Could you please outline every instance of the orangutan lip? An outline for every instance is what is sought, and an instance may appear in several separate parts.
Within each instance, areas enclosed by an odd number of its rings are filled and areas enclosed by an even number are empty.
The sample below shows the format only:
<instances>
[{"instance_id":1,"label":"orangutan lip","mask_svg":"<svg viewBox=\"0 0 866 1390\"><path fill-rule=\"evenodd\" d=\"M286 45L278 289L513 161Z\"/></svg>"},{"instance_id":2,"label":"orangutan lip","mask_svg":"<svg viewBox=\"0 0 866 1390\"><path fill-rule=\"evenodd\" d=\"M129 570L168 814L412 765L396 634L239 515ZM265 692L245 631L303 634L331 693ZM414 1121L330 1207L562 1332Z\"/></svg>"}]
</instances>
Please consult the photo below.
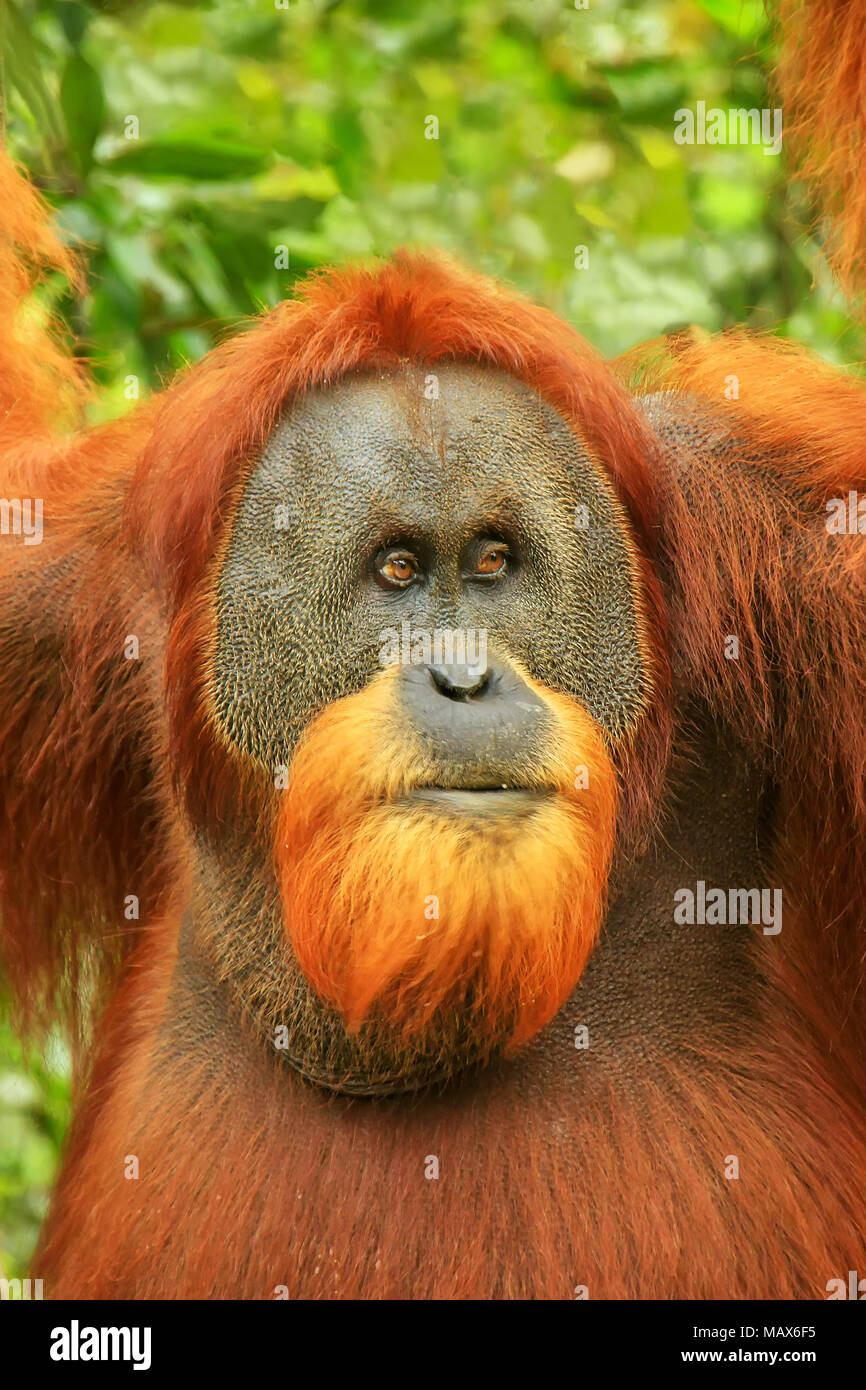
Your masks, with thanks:
<instances>
[{"instance_id":1,"label":"orangutan lip","mask_svg":"<svg viewBox=\"0 0 866 1390\"><path fill-rule=\"evenodd\" d=\"M411 802L420 802L459 814L468 813L485 816L516 816L533 809L552 794L543 789L489 787L479 788L425 786L415 788L407 799Z\"/></svg>"}]
</instances>

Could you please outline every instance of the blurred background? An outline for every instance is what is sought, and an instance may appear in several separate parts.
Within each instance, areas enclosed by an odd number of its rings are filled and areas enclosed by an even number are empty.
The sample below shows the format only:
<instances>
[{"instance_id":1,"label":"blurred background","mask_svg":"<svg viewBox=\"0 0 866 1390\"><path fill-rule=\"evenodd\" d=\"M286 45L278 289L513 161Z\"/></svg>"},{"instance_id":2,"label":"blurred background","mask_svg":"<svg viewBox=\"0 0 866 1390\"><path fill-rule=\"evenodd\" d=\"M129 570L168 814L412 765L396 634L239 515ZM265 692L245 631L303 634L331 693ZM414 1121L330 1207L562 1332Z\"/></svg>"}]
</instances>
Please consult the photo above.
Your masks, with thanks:
<instances>
[{"instance_id":1,"label":"blurred background","mask_svg":"<svg viewBox=\"0 0 866 1390\"><path fill-rule=\"evenodd\" d=\"M799 193L785 188L784 161L755 146L679 145L674 140L674 111L701 101L725 109L773 106L766 84L773 46L760 0L589 0L585 10L570 0L215 0L211 3L150 3L146 0L7 0L0 7L0 72L7 143L55 206L61 225L84 246L91 279L88 293L72 296L61 280L45 285L43 295L63 317L102 385L99 418L129 409L127 378L137 376L142 394L206 351L220 336L290 293L294 281L316 265L387 252L400 244L444 246L478 268L509 280L566 318L608 355L688 323L713 331L738 322L797 338L831 361L861 360L864 340L834 295ZM23 1273L37 1235L69 1117L68 1054L60 1035L26 1054L8 1026L0 998L0 1276Z\"/></svg>"}]
</instances>

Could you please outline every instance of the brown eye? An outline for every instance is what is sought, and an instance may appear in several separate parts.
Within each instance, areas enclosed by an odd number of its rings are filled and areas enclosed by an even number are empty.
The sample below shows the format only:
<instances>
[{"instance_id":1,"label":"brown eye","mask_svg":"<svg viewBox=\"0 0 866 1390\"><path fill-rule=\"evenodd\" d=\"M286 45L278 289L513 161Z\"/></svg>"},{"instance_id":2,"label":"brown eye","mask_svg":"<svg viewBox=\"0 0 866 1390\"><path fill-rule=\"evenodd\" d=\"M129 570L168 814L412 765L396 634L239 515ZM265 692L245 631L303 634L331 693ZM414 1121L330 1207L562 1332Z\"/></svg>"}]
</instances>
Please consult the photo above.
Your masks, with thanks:
<instances>
[{"instance_id":1,"label":"brown eye","mask_svg":"<svg viewBox=\"0 0 866 1390\"><path fill-rule=\"evenodd\" d=\"M488 544L481 548L476 567L476 573L480 575L495 576L503 572L507 566L507 550L505 546Z\"/></svg>"},{"instance_id":2,"label":"brown eye","mask_svg":"<svg viewBox=\"0 0 866 1390\"><path fill-rule=\"evenodd\" d=\"M414 556L407 552L393 551L385 554L378 567L378 572L387 583L398 586L405 586L418 576L418 565Z\"/></svg>"}]
</instances>

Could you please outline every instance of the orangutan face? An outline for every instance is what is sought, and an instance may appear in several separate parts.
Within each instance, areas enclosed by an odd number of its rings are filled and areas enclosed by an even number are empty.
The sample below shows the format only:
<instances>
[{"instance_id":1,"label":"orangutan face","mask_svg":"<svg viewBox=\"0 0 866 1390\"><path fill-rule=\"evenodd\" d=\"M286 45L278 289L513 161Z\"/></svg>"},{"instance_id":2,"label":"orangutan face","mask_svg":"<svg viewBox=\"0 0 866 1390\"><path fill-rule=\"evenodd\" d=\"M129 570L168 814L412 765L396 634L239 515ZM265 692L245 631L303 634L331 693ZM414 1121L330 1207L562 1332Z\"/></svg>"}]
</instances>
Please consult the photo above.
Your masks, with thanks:
<instances>
[{"instance_id":1,"label":"orangutan face","mask_svg":"<svg viewBox=\"0 0 866 1390\"><path fill-rule=\"evenodd\" d=\"M610 752L640 713L648 697L632 556L622 515L609 486L555 410L502 373L453 364L433 375L416 372L355 378L298 402L274 434L243 495L220 577L214 688L216 716L230 744L271 777L286 769L273 824L273 862L260 872L276 881L275 902L263 896L261 912L279 917L280 951L264 928L255 1010L271 1029L284 1019L293 1062L316 1079L343 1089L402 1089L521 1044L547 1022L573 990L599 932L613 844L618 786Z\"/></svg>"}]
</instances>

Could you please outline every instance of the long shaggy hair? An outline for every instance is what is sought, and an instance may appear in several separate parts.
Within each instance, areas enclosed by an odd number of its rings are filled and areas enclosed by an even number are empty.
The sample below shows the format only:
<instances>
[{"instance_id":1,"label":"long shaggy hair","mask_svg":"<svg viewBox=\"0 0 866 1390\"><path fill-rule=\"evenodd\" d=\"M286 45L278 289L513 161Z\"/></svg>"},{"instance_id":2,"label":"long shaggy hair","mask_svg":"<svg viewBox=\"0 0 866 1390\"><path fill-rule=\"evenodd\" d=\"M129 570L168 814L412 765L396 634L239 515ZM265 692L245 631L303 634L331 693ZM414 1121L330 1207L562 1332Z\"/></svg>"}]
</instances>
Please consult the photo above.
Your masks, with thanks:
<instances>
[{"instance_id":1,"label":"long shaggy hair","mask_svg":"<svg viewBox=\"0 0 866 1390\"><path fill-rule=\"evenodd\" d=\"M625 1054L615 1079L558 1034L558 1054L535 1091L521 1072L525 1052L477 1087L415 1102L335 1100L276 1066L261 1068L232 1022L222 1041L191 1054L180 1033L158 1036L174 959L174 926L158 929L110 1006L92 1096L78 1117L48 1228L32 1265L53 1298L272 1299L282 1285L291 1299L572 1299L579 1284L595 1299L825 1298L827 1281L862 1266L864 1218L862 1093L846 1086L794 1011L779 1009L763 1044L750 1040L748 1060L736 1021L730 1046L708 1058L702 1075L671 1062L642 1068ZM439 1157L440 1181L424 1181L424 1161L430 1153ZM125 1157L138 1156L141 1179L124 1179ZM730 1154L738 1156L741 1179L728 1181L724 1168Z\"/></svg>"},{"instance_id":2,"label":"long shaggy hair","mask_svg":"<svg viewBox=\"0 0 866 1390\"><path fill-rule=\"evenodd\" d=\"M775 0L773 15L780 47L775 83L784 116L784 138L813 196L815 206L829 223L828 248L834 269L850 297L863 305L866 234L866 180L863 176L866 127L866 45L863 40L864 10L859 0Z\"/></svg>"},{"instance_id":3,"label":"long shaggy hair","mask_svg":"<svg viewBox=\"0 0 866 1390\"><path fill-rule=\"evenodd\" d=\"M250 471L277 421L298 395L355 371L470 360L518 377L559 410L614 486L630 520L647 661L652 671L652 706L614 756L620 771L620 825L644 826L650 817L668 749L666 626L661 589L652 561L658 522L651 466L659 441L593 347L548 311L437 254L398 253L387 262L313 274L252 330L225 342L163 392L113 424L67 436L69 397L80 410L86 384L47 330L23 352L23 299L41 267L75 275L74 266L50 230L45 208L5 155L0 156L0 266L11 286L0 302L0 366L9 361L0 389L10 440L3 459L5 494L44 497L47 530L37 566L33 550L7 546L0 552L0 593L10 594L8 624L0 627L0 660L9 674L0 724L0 858L16 867L4 877L0 946L8 980L30 1021L41 1022L59 1012L86 1025L143 927L155 921L183 878L185 849L177 815L178 800L198 830L219 835L244 804L268 791L226 744L213 714L211 680L215 635L214 584L228 528ZM71 965L84 954L100 966L100 987L81 991ZM141 921L118 920L118 908L132 886L141 902ZM46 796L43 768L53 768L64 786L63 797ZM129 633L140 637L142 660L123 660L124 641Z\"/></svg>"},{"instance_id":4,"label":"long shaggy hair","mask_svg":"<svg viewBox=\"0 0 866 1390\"><path fill-rule=\"evenodd\" d=\"M4 491L45 497L44 551L1 548L0 816L3 957L10 984L26 1002L66 986L76 1008L103 1004L105 991L75 989L79 947L130 951L99 1031L95 1080L77 1118L37 1269L56 1296L269 1296L280 1283L294 1296L566 1296L580 1282L595 1296L819 1296L862 1257L866 1029L862 898L866 872L866 666L862 660L866 535L827 536L825 500L866 488L866 395L861 384L778 344L723 338L674 357L650 384L668 393L665 410L713 417L704 439L662 441L625 386L573 331L524 299L435 257L401 256L383 265L316 276L254 330L217 349L170 390L113 427L64 439L58 431L79 379L49 334L27 355L20 301L33 275L14 270L16 251L63 268L38 201L4 163L0 183L3 265L13 277L0 305L0 399L4 412ZM625 1057L613 1080L590 1067L576 1095L573 1064L542 1068L536 1090L522 1073L536 1041L518 1055L502 1083L412 1106L348 1108L261 1055L232 1014L207 1034L210 979L172 1007L182 907L159 913L162 890L179 882L169 769L188 806L222 828L236 816L235 780L210 712L213 566L243 482L275 423L296 394L353 370L452 360L482 361L517 376L559 410L623 497L643 567L647 636L656 667L657 712L645 715L621 772L626 800L653 766L665 778L671 711L666 678L670 637L677 688L697 695L769 769L778 787L776 863L786 891L785 932L755 946L764 987L756 1030L731 1020L731 1036L702 1069ZM327 989L346 982L346 1013L377 1003L348 936L298 942ZM855 7L836 2L811 32L823 44L811 70L829 80L838 57L842 115L854 66ZM131 884L144 905L138 930L119 916ZM464 976L445 953L436 980L446 995ZM418 1160L440 1152L444 1181L424 1183ZM124 633L142 634L142 661L123 662ZM377 753L363 773L368 788L388 785ZM742 1181L724 1180L726 1154L740 1155ZM725 660L727 633L741 634L741 661ZM124 1180L124 1155L139 1156L141 1180ZM721 402L729 374L740 377L739 400ZM391 943L371 933L386 966ZM162 599L142 591L143 566ZM856 168L845 146L843 180Z\"/></svg>"},{"instance_id":5,"label":"long shaggy hair","mask_svg":"<svg viewBox=\"0 0 866 1390\"><path fill-rule=\"evenodd\" d=\"M277 869L288 930L298 963L312 986L339 1010L351 1032L377 1014L402 1030L408 1041L449 1008L459 1015L463 1032L504 1039L516 1048L549 1021L572 991L594 944L603 914L616 817L616 776L599 728L579 706L523 677L554 715L554 732L542 758L521 775L521 784L545 794L529 818L482 820L464 813L435 812L405 799L436 779L430 755L398 713L392 668L374 679L366 689L327 708L309 728L296 755L277 828Z\"/></svg>"}]
</instances>

